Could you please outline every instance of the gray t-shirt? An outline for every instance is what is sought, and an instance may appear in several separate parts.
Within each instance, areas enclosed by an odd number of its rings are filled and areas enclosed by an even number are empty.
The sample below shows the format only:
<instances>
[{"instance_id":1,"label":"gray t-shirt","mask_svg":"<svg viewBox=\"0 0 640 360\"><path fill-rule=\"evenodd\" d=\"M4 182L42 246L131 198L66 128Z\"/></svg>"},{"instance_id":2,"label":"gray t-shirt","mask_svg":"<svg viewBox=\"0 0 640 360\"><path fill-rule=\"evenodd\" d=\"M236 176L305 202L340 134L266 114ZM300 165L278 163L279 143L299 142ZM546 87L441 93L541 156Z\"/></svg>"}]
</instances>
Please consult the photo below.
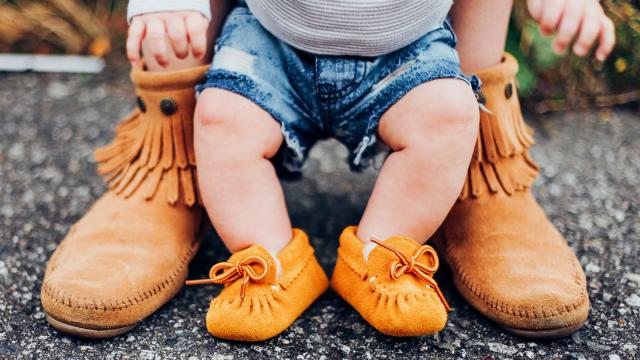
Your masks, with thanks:
<instances>
[{"instance_id":1,"label":"gray t-shirt","mask_svg":"<svg viewBox=\"0 0 640 360\"><path fill-rule=\"evenodd\" d=\"M439 25L443 22L452 5L452 0L246 0L247 4L261 24L275 36L292 46L311 53L327 55L377 56L392 52L408 45ZM130 0L128 12L129 21L136 15L153 12L189 10L201 12L207 19L211 17L209 0Z\"/></svg>"},{"instance_id":2,"label":"gray t-shirt","mask_svg":"<svg viewBox=\"0 0 640 360\"><path fill-rule=\"evenodd\" d=\"M260 23L275 36L294 47L314 54L333 55L378 56L392 52L408 45L439 25L444 21L452 5L452 0L246 0L247 4Z\"/></svg>"}]
</instances>

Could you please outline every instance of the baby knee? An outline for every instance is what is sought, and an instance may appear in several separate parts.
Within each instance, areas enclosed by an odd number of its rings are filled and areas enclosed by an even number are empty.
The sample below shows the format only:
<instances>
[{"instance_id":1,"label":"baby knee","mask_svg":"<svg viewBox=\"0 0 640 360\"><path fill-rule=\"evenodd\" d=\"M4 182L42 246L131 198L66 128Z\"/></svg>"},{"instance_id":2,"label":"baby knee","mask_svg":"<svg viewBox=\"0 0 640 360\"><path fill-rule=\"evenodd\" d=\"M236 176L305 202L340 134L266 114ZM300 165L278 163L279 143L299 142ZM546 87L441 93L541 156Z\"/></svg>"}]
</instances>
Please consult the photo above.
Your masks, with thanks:
<instances>
[{"instance_id":1,"label":"baby knee","mask_svg":"<svg viewBox=\"0 0 640 360\"><path fill-rule=\"evenodd\" d=\"M439 116L453 126L467 126L473 128L477 127L479 120L479 107L474 94L470 89L463 89L465 90L454 92L450 92L442 97L440 105L436 110Z\"/></svg>"},{"instance_id":2,"label":"baby knee","mask_svg":"<svg viewBox=\"0 0 640 360\"><path fill-rule=\"evenodd\" d=\"M205 127L218 126L223 125L231 121L233 116L232 103L233 97L229 94L222 92L217 89L206 89L199 96L195 111L195 120L199 126Z\"/></svg>"},{"instance_id":3,"label":"baby knee","mask_svg":"<svg viewBox=\"0 0 640 360\"><path fill-rule=\"evenodd\" d=\"M410 139L406 141L413 142L420 147L424 142L422 137L430 135L444 137L453 141L470 142L474 141L477 134L480 110L473 91L467 86L463 86L462 82L458 83L449 84L441 88L437 98L434 98L431 92L431 99L421 103L415 111L421 116L414 118L414 125L409 128L414 130L405 135Z\"/></svg>"},{"instance_id":4,"label":"baby knee","mask_svg":"<svg viewBox=\"0 0 640 360\"><path fill-rule=\"evenodd\" d=\"M195 135L197 144L207 143L217 147L219 152L243 154L259 154L265 157L272 157L277 151L282 141L282 136L279 124L264 110L240 95L219 89L207 89L200 94L195 112Z\"/></svg>"}]
</instances>

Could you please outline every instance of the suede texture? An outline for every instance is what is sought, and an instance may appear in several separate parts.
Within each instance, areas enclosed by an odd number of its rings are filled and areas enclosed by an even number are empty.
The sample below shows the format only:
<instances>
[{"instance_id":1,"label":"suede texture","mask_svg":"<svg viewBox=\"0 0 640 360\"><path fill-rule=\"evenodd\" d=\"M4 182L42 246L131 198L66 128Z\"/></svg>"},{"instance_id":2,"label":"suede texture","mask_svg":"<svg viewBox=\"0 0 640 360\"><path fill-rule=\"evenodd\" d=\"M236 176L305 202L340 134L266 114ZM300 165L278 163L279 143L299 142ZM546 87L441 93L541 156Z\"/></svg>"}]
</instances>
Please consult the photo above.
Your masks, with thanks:
<instances>
[{"instance_id":1,"label":"suede texture","mask_svg":"<svg viewBox=\"0 0 640 360\"><path fill-rule=\"evenodd\" d=\"M197 187L195 151L193 145L193 114L196 100L194 86L203 81L207 66L171 72L153 73L144 71L141 66L132 70L131 78L136 86L138 109L117 126L115 138L112 143L96 151L95 156L98 163L98 171L103 177L113 192L127 198L137 193L147 200L160 195L171 205L181 202L190 207L201 202ZM164 186L164 191L159 191L159 187L162 182Z\"/></svg>"},{"instance_id":2,"label":"suede texture","mask_svg":"<svg viewBox=\"0 0 640 360\"><path fill-rule=\"evenodd\" d=\"M446 306L433 288L410 272L405 272L396 279L392 278L390 270L394 262L399 260L395 253L378 245L371 252L366 263L363 258L363 245L356 235L356 227L352 226L345 229L340 237L340 245L338 251L338 257L332 279L332 287L342 298L353 306L370 325L386 335L403 337L429 335L442 330L446 324L448 311ZM383 242L409 256L413 256L421 246L413 240L405 237L392 237ZM437 269L438 259L421 254L415 261Z\"/></svg>"},{"instance_id":3,"label":"suede texture","mask_svg":"<svg viewBox=\"0 0 640 360\"><path fill-rule=\"evenodd\" d=\"M99 167L110 188L71 229L52 256L47 267L41 292L41 301L46 314L58 321L75 328L75 335L96 336L82 330L108 330L124 328L137 324L164 304L180 290L188 273L188 264L198 249L202 210L197 204L197 192L192 175L195 171L195 161L189 161L193 148L186 129L192 128L194 104L194 85L203 79L206 67L170 73L148 73L139 67L131 71L136 90L144 104L119 125L116 137L110 145L95 152ZM172 106L166 114L160 110L160 101L171 97ZM169 122L174 129L165 133L156 131Z\"/></svg>"},{"instance_id":4,"label":"suede texture","mask_svg":"<svg viewBox=\"0 0 640 360\"><path fill-rule=\"evenodd\" d=\"M568 335L582 325L588 317L589 305L585 276L577 259L563 237L550 222L528 189L537 175L538 167L528 156L528 148L534 143L530 131L523 122L515 86L515 77L518 67L514 58L506 53L502 63L493 68L481 71L478 75L483 83L483 92L489 112L482 112L479 138L465 185L459 198L442 226L436 239L436 245L452 269L454 284L465 299L480 312L509 330L524 336L537 337L551 337Z\"/></svg>"},{"instance_id":5,"label":"suede texture","mask_svg":"<svg viewBox=\"0 0 640 360\"><path fill-rule=\"evenodd\" d=\"M244 297L241 297L243 282L241 277L226 283L223 290L211 302L206 318L207 329L212 335L223 339L245 341L263 341L275 336L287 329L328 287L328 280L316 258L306 235L302 230L294 229L291 242L277 255L282 267L280 277L276 277L276 266L273 257L263 247L256 245L233 254L227 262L229 271L239 264L249 265L256 274L261 275L266 271L266 275L257 281L250 279L246 285ZM255 256L267 262L266 268L258 262L250 262ZM210 275L212 279L216 277L214 266Z\"/></svg>"}]
</instances>

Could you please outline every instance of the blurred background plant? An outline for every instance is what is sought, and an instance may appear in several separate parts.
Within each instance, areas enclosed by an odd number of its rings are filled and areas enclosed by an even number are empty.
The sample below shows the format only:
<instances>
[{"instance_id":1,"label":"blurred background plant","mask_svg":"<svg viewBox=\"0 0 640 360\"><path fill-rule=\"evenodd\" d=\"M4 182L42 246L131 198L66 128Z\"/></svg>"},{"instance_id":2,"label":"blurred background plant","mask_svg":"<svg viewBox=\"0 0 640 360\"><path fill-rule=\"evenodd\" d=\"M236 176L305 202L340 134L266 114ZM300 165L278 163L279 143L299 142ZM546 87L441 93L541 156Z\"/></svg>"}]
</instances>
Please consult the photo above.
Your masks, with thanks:
<instances>
[{"instance_id":1,"label":"blurred background plant","mask_svg":"<svg viewBox=\"0 0 640 360\"><path fill-rule=\"evenodd\" d=\"M114 40L122 39L126 31L126 22L122 15L125 11L126 1L114 0L0 0L0 52L51 54L84 54L102 57L112 51Z\"/></svg>"},{"instance_id":2,"label":"blurred background plant","mask_svg":"<svg viewBox=\"0 0 640 360\"><path fill-rule=\"evenodd\" d=\"M516 0L507 45L507 49L517 57L520 64L520 72L518 76L519 88L528 110L538 113L576 108L606 107L616 105L640 102L640 0L601 0L603 6L616 25L617 44L613 52L605 63L600 63L592 57L579 58L575 56L558 56L551 48L552 37L545 37L539 31L537 26L528 14L525 1Z\"/></svg>"},{"instance_id":3,"label":"blurred background plant","mask_svg":"<svg viewBox=\"0 0 640 360\"><path fill-rule=\"evenodd\" d=\"M541 113L572 108L605 107L614 105L640 102L640 0L602 0L603 5L616 24L617 44L613 53L605 63L601 64L591 58L578 58L574 56L557 56L550 46L551 38L543 36L528 15L525 0L516 0L510 30L507 47L519 60L521 68L518 78L520 90L525 107L530 111ZM53 54L60 53L105 56L111 52L114 59L123 58L123 48L127 27L125 16L127 0L0 0L0 52Z\"/></svg>"}]
</instances>

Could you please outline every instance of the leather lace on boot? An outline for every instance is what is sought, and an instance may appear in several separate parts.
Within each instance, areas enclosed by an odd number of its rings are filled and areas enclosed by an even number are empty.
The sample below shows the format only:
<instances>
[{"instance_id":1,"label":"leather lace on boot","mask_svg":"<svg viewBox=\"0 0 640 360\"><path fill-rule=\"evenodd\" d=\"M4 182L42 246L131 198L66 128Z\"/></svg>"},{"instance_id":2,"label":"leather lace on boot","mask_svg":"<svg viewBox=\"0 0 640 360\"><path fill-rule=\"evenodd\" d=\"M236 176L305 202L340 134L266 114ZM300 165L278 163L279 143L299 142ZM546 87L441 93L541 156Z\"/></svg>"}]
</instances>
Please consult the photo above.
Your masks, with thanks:
<instances>
[{"instance_id":1,"label":"leather lace on boot","mask_svg":"<svg viewBox=\"0 0 640 360\"><path fill-rule=\"evenodd\" d=\"M397 256L399 260L394 261L390 264L389 271L389 275L391 279L396 280L405 274L412 274L429 285L437 294L444 305L447 311L451 311L451 307L446 300L443 293L436 282L433 278L439 267L439 259L434 248L428 245L423 245L415 251L411 257L407 255L399 249L376 239L372 239L371 241L384 248L392 252ZM417 261L422 255L428 255L431 261L430 266Z\"/></svg>"},{"instance_id":2,"label":"leather lace on boot","mask_svg":"<svg viewBox=\"0 0 640 360\"><path fill-rule=\"evenodd\" d=\"M218 263L211 268L209 275L210 279L191 281L187 284L225 284L224 288L211 300L206 319L207 330L213 335L221 339L248 341L263 341L279 334L288 328L327 288L328 280L316 258L305 233L299 229L292 229L292 238L288 245L278 253L277 258L263 247L259 245L254 245L233 254L226 262Z\"/></svg>"},{"instance_id":3,"label":"leather lace on boot","mask_svg":"<svg viewBox=\"0 0 640 360\"><path fill-rule=\"evenodd\" d=\"M186 281L186 285L219 284L230 284L242 278L242 284L240 292L240 297L243 301L245 297L246 289L251 281L257 282L263 280L269 272L269 266L266 260L259 256L250 256L234 263L226 262L221 262L213 266L210 270L210 279L192 280ZM252 265L261 265L262 271L256 271Z\"/></svg>"}]
</instances>

